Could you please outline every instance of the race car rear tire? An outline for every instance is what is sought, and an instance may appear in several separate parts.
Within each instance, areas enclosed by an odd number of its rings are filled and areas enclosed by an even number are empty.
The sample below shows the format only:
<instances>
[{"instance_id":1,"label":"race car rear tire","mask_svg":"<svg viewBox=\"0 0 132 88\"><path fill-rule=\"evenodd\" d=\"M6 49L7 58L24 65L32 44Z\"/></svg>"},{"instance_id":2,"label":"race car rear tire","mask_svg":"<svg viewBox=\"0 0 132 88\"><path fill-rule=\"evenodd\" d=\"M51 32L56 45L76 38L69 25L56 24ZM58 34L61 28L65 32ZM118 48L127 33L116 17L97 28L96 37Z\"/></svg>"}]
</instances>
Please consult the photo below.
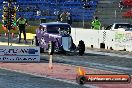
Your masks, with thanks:
<instances>
[{"instance_id":1,"label":"race car rear tire","mask_svg":"<svg viewBox=\"0 0 132 88\"><path fill-rule=\"evenodd\" d=\"M53 55L55 46L55 43L52 41L50 41L48 45L48 53L49 55Z\"/></svg>"},{"instance_id":2,"label":"race car rear tire","mask_svg":"<svg viewBox=\"0 0 132 88\"><path fill-rule=\"evenodd\" d=\"M84 54L85 50L85 46L84 41L80 40L78 45L79 51L79 55L82 56Z\"/></svg>"},{"instance_id":3,"label":"race car rear tire","mask_svg":"<svg viewBox=\"0 0 132 88\"><path fill-rule=\"evenodd\" d=\"M40 53L44 53L44 48L41 48L40 46Z\"/></svg>"}]
</instances>

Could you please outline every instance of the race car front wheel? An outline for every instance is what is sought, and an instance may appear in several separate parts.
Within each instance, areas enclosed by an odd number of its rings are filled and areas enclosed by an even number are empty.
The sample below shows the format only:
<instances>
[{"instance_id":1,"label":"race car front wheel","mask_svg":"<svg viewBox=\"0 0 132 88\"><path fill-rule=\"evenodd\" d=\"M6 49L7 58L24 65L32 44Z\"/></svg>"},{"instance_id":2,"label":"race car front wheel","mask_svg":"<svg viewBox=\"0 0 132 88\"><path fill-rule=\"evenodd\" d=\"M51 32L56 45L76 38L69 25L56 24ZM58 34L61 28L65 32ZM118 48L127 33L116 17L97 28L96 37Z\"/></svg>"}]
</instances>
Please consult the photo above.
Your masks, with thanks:
<instances>
[{"instance_id":1,"label":"race car front wheel","mask_svg":"<svg viewBox=\"0 0 132 88\"><path fill-rule=\"evenodd\" d=\"M34 36L34 39L32 41L32 45L39 46L38 39L37 41L37 36Z\"/></svg>"}]
</instances>

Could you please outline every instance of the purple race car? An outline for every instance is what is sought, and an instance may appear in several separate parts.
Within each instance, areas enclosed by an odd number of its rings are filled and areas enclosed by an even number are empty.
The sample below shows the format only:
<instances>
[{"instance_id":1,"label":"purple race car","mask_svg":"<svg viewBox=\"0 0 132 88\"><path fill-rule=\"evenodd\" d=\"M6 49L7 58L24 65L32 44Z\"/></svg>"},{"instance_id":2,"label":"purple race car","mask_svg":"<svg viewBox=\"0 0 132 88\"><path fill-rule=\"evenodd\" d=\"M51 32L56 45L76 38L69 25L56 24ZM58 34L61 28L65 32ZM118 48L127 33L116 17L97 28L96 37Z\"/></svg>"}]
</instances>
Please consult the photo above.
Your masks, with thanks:
<instances>
[{"instance_id":1,"label":"purple race car","mask_svg":"<svg viewBox=\"0 0 132 88\"><path fill-rule=\"evenodd\" d=\"M49 53L49 54L53 54L54 52L58 52L62 53L71 52L79 50L79 55L83 55L85 50L85 45L83 41L81 41L83 40L79 41L78 47L77 48L73 42L72 38L70 34L71 33L71 29L70 25L66 23L54 22L50 22L48 23L41 23L38 29L36 29L36 37L35 35L33 42L32 40L32 44L37 45L35 46L40 46L41 53L42 52L47 51L48 49Z\"/></svg>"}]
</instances>

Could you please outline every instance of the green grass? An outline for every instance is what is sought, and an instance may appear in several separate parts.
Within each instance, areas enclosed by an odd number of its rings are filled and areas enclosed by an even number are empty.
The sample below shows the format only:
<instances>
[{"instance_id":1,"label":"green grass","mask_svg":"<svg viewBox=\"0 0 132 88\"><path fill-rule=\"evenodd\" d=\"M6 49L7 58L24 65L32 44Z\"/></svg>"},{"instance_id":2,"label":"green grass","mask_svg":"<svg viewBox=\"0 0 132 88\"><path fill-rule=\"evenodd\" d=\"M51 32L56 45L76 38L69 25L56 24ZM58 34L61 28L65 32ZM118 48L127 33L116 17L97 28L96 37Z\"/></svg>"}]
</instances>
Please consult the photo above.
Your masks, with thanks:
<instances>
[{"instance_id":1,"label":"green grass","mask_svg":"<svg viewBox=\"0 0 132 88\"><path fill-rule=\"evenodd\" d=\"M39 27L37 26L30 26L26 28L26 32L29 33L35 34L35 30Z\"/></svg>"},{"instance_id":2,"label":"green grass","mask_svg":"<svg viewBox=\"0 0 132 88\"><path fill-rule=\"evenodd\" d=\"M35 34L35 29L36 31L37 26L30 26L26 27L26 32L29 33ZM0 33L3 33L1 34L6 33L9 31L7 30L5 30L1 27L3 26L0 26ZM10 30L11 33L19 33L18 27L16 30Z\"/></svg>"}]
</instances>

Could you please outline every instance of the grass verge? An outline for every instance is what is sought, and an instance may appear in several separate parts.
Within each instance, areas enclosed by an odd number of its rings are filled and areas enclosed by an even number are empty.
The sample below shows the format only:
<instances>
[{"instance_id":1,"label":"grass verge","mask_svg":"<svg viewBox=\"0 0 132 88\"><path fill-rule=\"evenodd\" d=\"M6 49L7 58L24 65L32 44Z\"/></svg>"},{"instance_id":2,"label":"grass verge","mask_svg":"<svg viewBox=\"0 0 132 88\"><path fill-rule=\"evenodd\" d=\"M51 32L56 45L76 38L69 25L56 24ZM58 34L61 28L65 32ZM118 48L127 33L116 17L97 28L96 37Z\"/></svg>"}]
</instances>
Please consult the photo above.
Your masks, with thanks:
<instances>
[{"instance_id":1,"label":"grass verge","mask_svg":"<svg viewBox=\"0 0 132 88\"><path fill-rule=\"evenodd\" d=\"M29 33L35 34L35 29L36 31L37 26L27 26L26 28L26 32ZM8 32L8 30L4 30L2 26L0 26L0 33L3 34ZM15 34L19 33L18 27L17 26L16 30L10 30L10 33L17 33Z\"/></svg>"}]
</instances>

